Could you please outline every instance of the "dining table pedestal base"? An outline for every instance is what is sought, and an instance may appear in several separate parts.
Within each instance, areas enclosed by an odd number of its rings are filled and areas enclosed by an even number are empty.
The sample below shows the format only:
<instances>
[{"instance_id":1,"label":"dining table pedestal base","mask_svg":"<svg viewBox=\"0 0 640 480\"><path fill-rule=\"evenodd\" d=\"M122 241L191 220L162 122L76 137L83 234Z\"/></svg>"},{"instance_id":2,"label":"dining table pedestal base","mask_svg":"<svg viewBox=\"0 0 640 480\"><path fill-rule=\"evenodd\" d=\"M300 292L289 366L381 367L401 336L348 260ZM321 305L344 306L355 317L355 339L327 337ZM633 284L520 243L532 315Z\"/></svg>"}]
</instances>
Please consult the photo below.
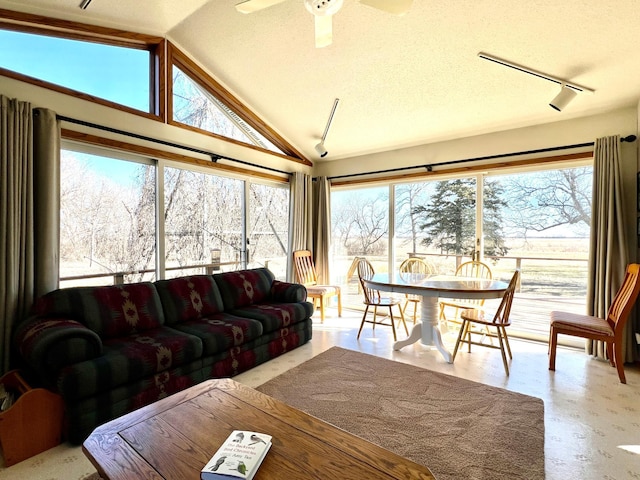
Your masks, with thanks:
<instances>
[{"instance_id":1,"label":"dining table pedestal base","mask_svg":"<svg viewBox=\"0 0 640 480\"><path fill-rule=\"evenodd\" d=\"M406 346L420 341L424 345L436 349L440 352L447 363L453 363L453 358L451 352L449 352L443 343L441 333L438 326L438 298L430 295L422 295L420 323L415 324L408 338L394 342L393 350L397 351Z\"/></svg>"}]
</instances>

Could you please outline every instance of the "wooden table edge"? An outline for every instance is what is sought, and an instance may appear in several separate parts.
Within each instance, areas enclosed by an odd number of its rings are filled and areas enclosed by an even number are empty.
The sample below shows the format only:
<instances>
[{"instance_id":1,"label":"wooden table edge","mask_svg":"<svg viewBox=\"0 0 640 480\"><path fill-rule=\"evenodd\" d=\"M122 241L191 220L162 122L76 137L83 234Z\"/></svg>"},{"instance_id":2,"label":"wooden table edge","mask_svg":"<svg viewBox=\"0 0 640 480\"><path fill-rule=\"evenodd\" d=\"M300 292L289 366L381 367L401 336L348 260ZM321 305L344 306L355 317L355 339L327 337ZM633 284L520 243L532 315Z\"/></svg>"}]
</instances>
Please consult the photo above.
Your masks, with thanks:
<instances>
[{"instance_id":1,"label":"wooden table edge","mask_svg":"<svg viewBox=\"0 0 640 480\"><path fill-rule=\"evenodd\" d=\"M355 459L368 464L373 468L398 478L412 478L428 480L435 480L434 474L427 467L416 463L369 441L245 385L228 378L208 380L117 418L97 427L83 443L82 450L103 478L109 478L109 474L103 469L97 457L100 452L104 452L108 449L128 458L128 462L145 474L145 479L160 479L164 478L149 463L132 448L122 446L128 442L114 432L128 428L214 389L223 391L252 406L272 409L276 407L291 409L302 419L307 418L313 419L312 423L301 421L292 426L305 433L320 439L318 428L332 430L341 440L340 444L334 446ZM358 442L349 441L354 438L366 443L368 448L378 454L373 456L367 455L355 448ZM385 458L388 462L383 462L380 458ZM262 410L266 415L271 413ZM248 402L249 397L252 401Z\"/></svg>"}]
</instances>

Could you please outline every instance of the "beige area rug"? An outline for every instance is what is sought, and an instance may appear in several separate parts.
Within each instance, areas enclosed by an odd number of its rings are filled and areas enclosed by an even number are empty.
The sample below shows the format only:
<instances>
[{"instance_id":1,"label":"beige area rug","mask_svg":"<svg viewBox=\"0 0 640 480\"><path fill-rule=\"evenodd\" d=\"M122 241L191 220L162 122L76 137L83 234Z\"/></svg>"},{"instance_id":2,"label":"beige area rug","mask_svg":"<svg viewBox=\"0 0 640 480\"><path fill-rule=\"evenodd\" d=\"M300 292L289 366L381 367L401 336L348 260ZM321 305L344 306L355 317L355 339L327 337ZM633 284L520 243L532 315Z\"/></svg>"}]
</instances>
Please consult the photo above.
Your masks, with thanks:
<instances>
[{"instance_id":1,"label":"beige area rug","mask_svg":"<svg viewBox=\"0 0 640 480\"><path fill-rule=\"evenodd\" d=\"M334 347L258 387L260 391L429 468L438 480L470 479L483 480L544 479L544 405L541 399L497 388L366 354Z\"/></svg>"}]
</instances>

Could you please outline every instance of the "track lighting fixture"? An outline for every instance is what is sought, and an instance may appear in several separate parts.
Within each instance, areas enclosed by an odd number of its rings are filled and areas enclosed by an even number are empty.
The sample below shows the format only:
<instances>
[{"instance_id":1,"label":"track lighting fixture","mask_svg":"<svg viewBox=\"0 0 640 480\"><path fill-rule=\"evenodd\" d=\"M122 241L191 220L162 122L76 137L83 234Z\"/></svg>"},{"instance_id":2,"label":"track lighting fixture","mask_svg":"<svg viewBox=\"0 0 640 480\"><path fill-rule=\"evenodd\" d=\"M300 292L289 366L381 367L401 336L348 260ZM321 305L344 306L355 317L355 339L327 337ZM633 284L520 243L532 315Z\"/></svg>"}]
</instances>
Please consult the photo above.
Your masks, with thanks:
<instances>
[{"instance_id":1,"label":"track lighting fixture","mask_svg":"<svg viewBox=\"0 0 640 480\"><path fill-rule=\"evenodd\" d=\"M328 153L324 145L325 140L332 122L339 100L337 97L335 100L326 126L320 142L314 147L316 151L321 158L324 158Z\"/></svg>"},{"instance_id":2,"label":"track lighting fixture","mask_svg":"<svg viewBox=\"0 0 640 480\"><path fill-rule=\"evenodd\" d=\"M560 111L567 106L574 97L579 93L595 93L594 90L577 84L568 82L562 79L548 75L544 73L508 61L483 52L477 54L481 58L534 76L559 84L561 89L557 96L551 101L549 105L556 110Z\"/></svg>"},{"instance_id":3,"label":"track lighting fixture","mask_svg":"<svg viewBox=\"0 0 640 480\"><path fill-rule=\"evenodd\" d=\"M322 141L316 145L315 148L316 151L321 158L325 157L328 153L328 152L325 147L323 141Z\"/></svg>"},{"instance_id":4,"label":"track lighting fixture","mask_svg":"<svg viewBox=\"0 0 640 480\"><path fill-rule=\"evenodd\" d=\"M553 100L549 104L552 108L558 111L562 111L570 102L577 95L577 91L563 83L560 91Z\"/></svg>"}]
</instances>

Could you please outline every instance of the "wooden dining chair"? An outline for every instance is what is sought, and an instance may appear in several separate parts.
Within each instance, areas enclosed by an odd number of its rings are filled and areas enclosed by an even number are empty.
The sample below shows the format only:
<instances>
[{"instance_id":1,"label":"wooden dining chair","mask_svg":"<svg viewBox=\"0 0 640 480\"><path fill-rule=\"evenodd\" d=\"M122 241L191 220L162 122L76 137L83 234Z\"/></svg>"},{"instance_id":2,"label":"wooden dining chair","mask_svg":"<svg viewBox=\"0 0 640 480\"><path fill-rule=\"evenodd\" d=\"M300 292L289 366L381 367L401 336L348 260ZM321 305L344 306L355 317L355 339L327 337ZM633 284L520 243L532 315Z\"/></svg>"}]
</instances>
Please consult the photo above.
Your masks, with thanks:
<instances>
[{"instance_id":1,"label":"wooden dining chair","mask_svg":"<svg viewBox=\"0 0 640 480\"><path fill-rule=\"evenodd\" d=\"M419 274L432 275L435 273L435 269L432 264L428 263L424 259L416 257L412 257L403 261L399 268L400 274ZM415 326L417 319L417 315L418 305L422 299L420 295L405 294L406 300L403 309L403 315L406 315L406 310L410 302L413 306L413 323Z\"/></svg>"},{"instance_id":2,"label":"wooden dining chair","mask_svg":"<svg viewBox=\"0 0 640 480\"><path fill-rule=\"evenodd\" d=\"M447 299L439 301L439 319L447 324L450 322L460 323L460 312L464 310L483 308L485 299ZM492 271L488 265L479 261L469 261L463 263L456 268L455 276L466 277L481 279L492 279ZM446 308L453 308L454 312L453 316L447 317L446 312Z\"/></svg>"},{"instance_id":3,"label":"wooden dining chair","mask_svg":"<svg viewBox=\"0 0 640 480\"><path fill-rule=\"evenodd\" d=\"M307 297L313 299L314 306L318 301L321 318L321 323L324 323L325 317L325 308L331 298L337 296L338 317L342 317L342 311L341 290L340 286L332 285L322 285L317 282L318 276L312 258L311 250L297 250L293 254L294 265L298 282L306 287L307 291Z\"/></svg>"},{"instance_id":4,"label":"wooden dining chair","mask_svg":"<svg viewBox=\"0 0 640 480\"><path fill-rule=\"evenodd\" d=\"M362 257L358 263L358 277L363 290L365 309L360 328L358 332L357 340L360 336L365 323L372 323L375 332L375 324L380 325L391 326L393 334L394 341L397 340L395 321L392 308L394 306L398 306L401 320L408 336L408 331L401 304L403 300L393 297L381 297L380 291L367 287L364 280L372 278L375 272L370 262ZM378 307L385 307L389 308L389 323L385 323L384 319L377 321L378 312L377 311ZM374 308L372 320L368 320L367 317L370 305Z\"/></svg>"},{"instance_id":5,"label":"wooden dining chair","mask_svg":"<svg viewBox=\"0 0 640 480\"><path fill-rule=\"evenodd\" d=\"M623 366L622 349L624 327L634 306L640 291L640 264L628 264L625 277L609 308L605 319L594 316L583 315L560 311L551 311L549 358L549 370L555 371L557 340L558 334L571 335L605 342L607 355L611 366L616 367L620 382L625 384L626 380Z\"/></svg>"},{"instance_id":6,"label":"wooden dining chair","mask_svg":"<svg viewBox=\"0 0 640 480\"><path fill-rule=\"evenodd\" d=\"M519 281L520 271L516 270L502 298L500 305L493 316L487 315L483 309L466 309L462 310L460 315L462 323L455 346L453 354L453 361L454 361L461 343L467 343L469 354L471 351L471 345L477 345L501 350L504 368L508 377L509 369L506 353L508 353L510 359L512 359L512 354L509 343L506 329L510 324L510 313L515 291ZM482 342L483 337L497 337L499 345L487 344ZM480 341L473 340L472 335L482 335ZM474 325L484 327L483 330L475 330L471 328ZM491 328L495 328L495 333L491 332Z\"/></svg>"}]
</instances>

